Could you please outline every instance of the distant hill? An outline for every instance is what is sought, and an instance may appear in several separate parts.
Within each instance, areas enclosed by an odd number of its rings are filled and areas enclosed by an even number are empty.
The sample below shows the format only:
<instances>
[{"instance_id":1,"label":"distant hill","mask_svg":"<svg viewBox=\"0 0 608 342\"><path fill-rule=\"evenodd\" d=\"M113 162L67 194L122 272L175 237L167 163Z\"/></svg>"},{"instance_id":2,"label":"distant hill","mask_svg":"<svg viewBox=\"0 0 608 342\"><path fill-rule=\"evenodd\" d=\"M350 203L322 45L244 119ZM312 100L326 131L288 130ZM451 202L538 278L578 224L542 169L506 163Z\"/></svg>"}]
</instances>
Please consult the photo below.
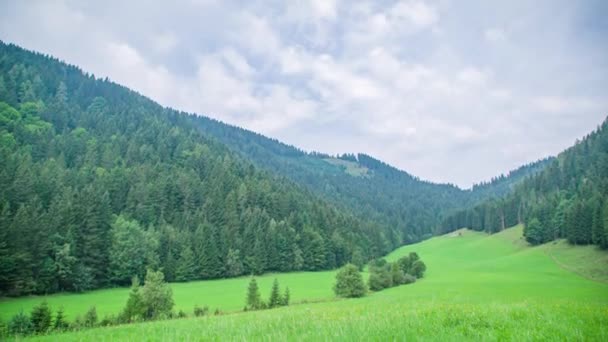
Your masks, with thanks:
<instances>
[{"instance_id":1,"label":"distant hill","mask_svg":"<svg viewBox=\"0 0 608 342\"><path fill-rule=\"evenodd\" d=\"M214 137L256 165L271 172L281 175L307 188L338 206L348 208L361 217L368 218L383 225L394 227L399 235L395 238L399 244L415 242L432 236L437 228L446 217L460 209L467 208L486 199L501 197L508 193L515 185L527 177L542 170L552 159L548 158L522 167L505 175L501 175L489 182L476 185L470 190L463 190L453 185L432 183L418 178L365 154L332 156L317 152L307 153L297 148L253 132L205 117L192 117L193 122L205 133Z\"/></svg>"},{"instance_id":2,"label":"distant hill","mask_svg":"<svg viewBox=\"0 0 608 342\"><path fill-rule=\"evenodd\" d=\"M546 161L546 166L539 172L517 185L506 197L486 201L472 208L464 210L445 219L441 230L445 232L464 227L491 232L499 231L518 222L526 222L524 235L531 244L539 244L561 238L566 238L572 244L595 244L608 249L608 118L594 131L554 158Z\"/></svg>"}]
</instances>

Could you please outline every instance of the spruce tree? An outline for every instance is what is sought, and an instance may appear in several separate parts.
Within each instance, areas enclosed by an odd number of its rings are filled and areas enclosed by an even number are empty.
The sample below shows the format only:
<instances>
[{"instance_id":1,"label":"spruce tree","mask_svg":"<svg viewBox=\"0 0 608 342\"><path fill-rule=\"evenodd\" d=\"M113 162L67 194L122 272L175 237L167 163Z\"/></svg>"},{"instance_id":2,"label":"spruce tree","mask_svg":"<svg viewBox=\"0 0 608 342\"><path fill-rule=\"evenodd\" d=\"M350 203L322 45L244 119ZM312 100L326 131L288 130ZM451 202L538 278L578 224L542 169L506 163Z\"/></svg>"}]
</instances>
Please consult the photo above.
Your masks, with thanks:
<instances>
[{"instance_id":1,"label":"spruce tree","mask_svg":"<svg viewBox=\"0 0 608 342\"><path fill-rule=\"evenodd\" d=\"M247 300L246 302L248 309L255 310L262 308L262 304L258 287L256 280L253 276L248 284Z\"/></svg>"},{"instance_id":2,"label":"spruce tree","mask_svg":"<svg viewBox=\"0 0 608 342\"><path fill-rule=\"evenodd\" d=\"M56 330L61 331L67 329L68 325L68 323L66 320L63 307L60 307L57 312L53 326L53 329Z\"/></svg>"},{"instance_id":3,"label":"spruce tree","mask_svg":"<svg viewBox=\"0 0 608 342\"><path fill-rule=\"evenodd\" d=\"M268 302L268 306L269 308L273 308L279 306L281 302L279 283L277 279L275 277Z\"/></svg>"},{"instance_id":4,"label":"spruce tree","mask_svg":"<svg viewBox=\"0 0 608 342\"><path fill-rule=\"evenodd\" d=\"M290 302L290 294L289 287L286 287L284 294L281 299L281 305L284 306L288 306Z\"/></svg>"},{"instance_id":5,"label":"spruce tree","mask_svg":"<svg viewBox=\"0 0 608 342\"><path fill-rule=\"evenodd\" d=\"M51 326L52 318L52 312L45 300L38 305L33 308L30 315L30 319L32 324L33 331L37 333L44 333L48 331Z\"/></svg>"}]
</instances>

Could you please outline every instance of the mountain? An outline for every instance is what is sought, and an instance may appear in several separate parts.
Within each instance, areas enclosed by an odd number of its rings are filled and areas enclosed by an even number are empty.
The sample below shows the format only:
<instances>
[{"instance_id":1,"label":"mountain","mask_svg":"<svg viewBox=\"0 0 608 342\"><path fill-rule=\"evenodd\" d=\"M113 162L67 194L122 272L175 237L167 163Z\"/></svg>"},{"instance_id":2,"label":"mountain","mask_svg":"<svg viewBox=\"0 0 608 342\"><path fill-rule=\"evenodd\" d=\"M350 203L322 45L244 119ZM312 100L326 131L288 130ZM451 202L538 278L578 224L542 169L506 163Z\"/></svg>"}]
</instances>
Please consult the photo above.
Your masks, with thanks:
<instances>
[{"instance_id":1,"label":"mountain","mask_svg":"<svg viewBox=\"0 0 608 342\"><path fill-rule=\"evenodd\" d=\"M442 225L442 231L447 232L464 226L495 233L518 222L525 222L524 236L531 244L539 244L565 237L572 244L595 244L608 249L608 118L594 131L553 159L548 160L548 165L541 171L517 185L512 192L503 198L483 202L473 208L461 211L447 218Z\"/></svg>"},{"instance_id":2,"label":"mountain","mask_svg":"<svg viewBox=\"0 0 608 342\"><path fill-rule=\"evenodd\" d=\"M356 217L349 211L331 204L289 180L260 170L194 125L198 118L165 108L130 90L106 80L98 79L56 59L0 42L0 257L0 295L22 295L60 291L77 291L129 283L134 275L142 277L147 267L162 269L168 281L216 278L271 271L315 270L335 268L349 261L360 263L386 253L399 243L395 229Z\"/></svg>"},{"instance_id":3,"label":"mountain","mask_svg":"<svg viewBox=\"0 0 608 342\"><path fill-rule=\"evenodd\" d=\"M550 162L551 158L544 159L495 178L490 182L475 185L471 190L463 190L453 185L432 183L418 178L365 154L352 155L346 154L334 157L318 152L307 153L296 148L253 132L205 117L192 117L194 124L207 134L214 137L242 156L253 162L256 166L281 175L309 189L337 206L349 209L360 217L369 218L383 225L395 227L399 235L397 240L398 244L412 243L432 236L446 217L453 213L490 198L502 197L512 190L513 186L527 177L540 171Z\"/></svg>"}]
</instances>

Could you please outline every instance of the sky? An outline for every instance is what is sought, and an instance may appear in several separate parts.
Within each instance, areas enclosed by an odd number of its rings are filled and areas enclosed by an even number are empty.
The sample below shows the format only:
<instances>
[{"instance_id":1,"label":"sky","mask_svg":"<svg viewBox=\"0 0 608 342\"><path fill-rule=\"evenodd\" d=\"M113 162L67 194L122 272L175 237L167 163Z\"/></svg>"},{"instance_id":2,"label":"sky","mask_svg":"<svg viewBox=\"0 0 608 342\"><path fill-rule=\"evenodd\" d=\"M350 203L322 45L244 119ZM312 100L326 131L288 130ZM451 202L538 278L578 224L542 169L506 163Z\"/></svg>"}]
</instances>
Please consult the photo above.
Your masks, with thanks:
<instances>
[{"instance_id":1,"label":"sky","mask_svg":"<svg viewBox=\"0 0 608 342\"><path fill-rule=\"evenodd\" d=\"M608 116L608 1L598 0L475 1L457 0L354 1L350 0L238 1L193 0L177 1L52 1L0 1L0 39L62 59L100 77L108 77L172 108L208 116L267 135L308 151L369 154L425 180L453 183L465 188L541 158L558 153L597 127Z\"/></svg>"}]
</instances>

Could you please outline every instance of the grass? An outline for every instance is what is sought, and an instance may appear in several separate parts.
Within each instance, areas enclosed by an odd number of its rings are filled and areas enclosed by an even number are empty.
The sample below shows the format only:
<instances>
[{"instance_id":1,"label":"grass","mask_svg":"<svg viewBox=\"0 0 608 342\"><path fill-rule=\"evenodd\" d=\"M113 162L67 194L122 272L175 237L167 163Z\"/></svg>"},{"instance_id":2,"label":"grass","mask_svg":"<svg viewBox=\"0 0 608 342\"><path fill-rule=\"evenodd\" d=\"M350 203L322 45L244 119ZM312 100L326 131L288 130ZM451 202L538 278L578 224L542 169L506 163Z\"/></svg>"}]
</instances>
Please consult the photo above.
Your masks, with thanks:
<instances>
[{"instance_id":1,"label":"grass","mask_svg":"<svg viewBox=\"0 0 608 342\"><path fill-rule=\"evenodd\" d=\"M337 158L325 158L324 160L329 163L343 168L346 173L354 177L370 177L369 169L355 162L341 159Z\"/></svg>"},{"instance_id":2,"label":"grass","mask_svg":"<svg viewBox=\"0 0 608 342\"><path fill-rule=\"evenodd\" d=\"M386 257L392 261L412 251L418 252L428 266L426 277L415 284L388 289L359 299L300 304L273 310L137 324L36 337L36 339L69 341L84 340L110 341L117 340L205 340L399 340L408 339L441 340L608 340L608 284L586 279L576 273L603 277L608 270L593 271L606 254L584 247L573 247L551 244L530 248L521 241L521 227L514 227L493 236L465 230L398 249ZM220 297L227 302L219 308L242 309L247 278L173 285L177 308L209 303ZM282 285L289 285L294 298L300 301L306 298L320 300L332 298L333 272L277 274ZM73 296L81 299L83 312L91 304L96 304L99 310L105 303L95 301L112 295L112 290ZM0 311L25 305L26 298L0 302ZM259 278L266 297L274 275ZM577 269L575 273L556 263L550 255L559 260L568 260L568 264ZM590 261L582 264L570 260L571 255L578 256L572 260Z\"/></svg>"}]
</instances>

